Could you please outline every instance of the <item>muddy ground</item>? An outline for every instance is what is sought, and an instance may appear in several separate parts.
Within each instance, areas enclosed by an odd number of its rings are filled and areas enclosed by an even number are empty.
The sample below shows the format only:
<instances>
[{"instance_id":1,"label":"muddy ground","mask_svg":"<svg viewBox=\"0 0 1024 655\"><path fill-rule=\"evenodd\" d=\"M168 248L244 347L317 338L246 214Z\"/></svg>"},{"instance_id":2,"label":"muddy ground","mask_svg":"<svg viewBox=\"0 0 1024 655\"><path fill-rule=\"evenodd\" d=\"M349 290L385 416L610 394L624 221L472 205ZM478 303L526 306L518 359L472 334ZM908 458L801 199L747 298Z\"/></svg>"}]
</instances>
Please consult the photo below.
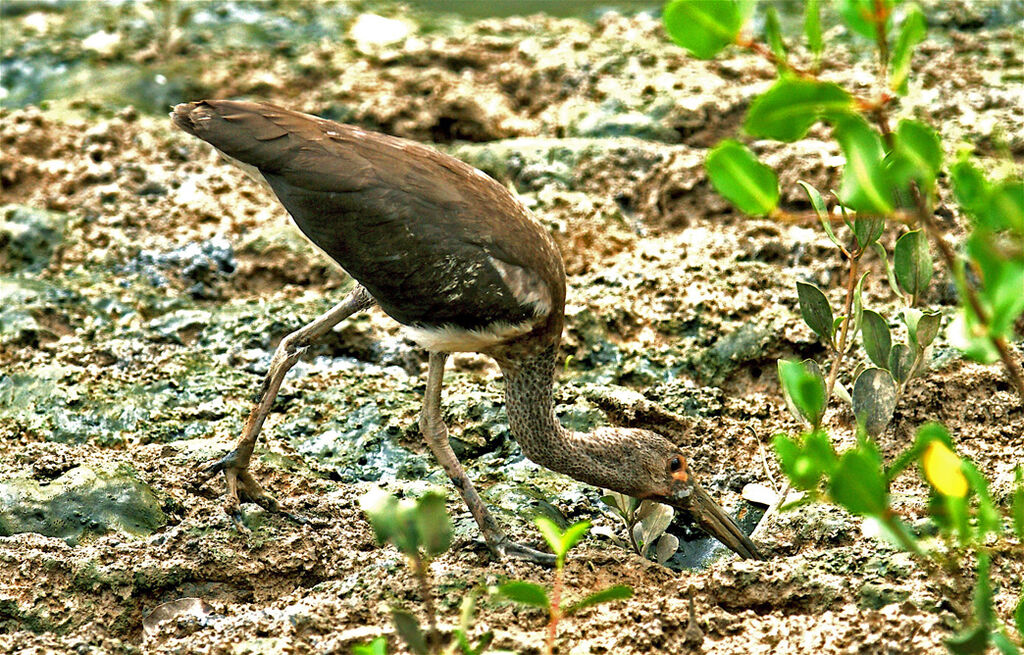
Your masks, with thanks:
<instances>
[{"instance_id":1,"label":"muddy ground","mask_svg":"<svg viewBox=\"0 0 1024 655\"><path fill-rule=\"evenodd\" d=\"M839 305L846 276L838 254L815 224L778 224L737 215L710 187L701 167L707 148L738 130L750 98L771 84L772 66L735 51L716 62L696 62L668 42L656 18L610 14L592 21L534 16L471 21L364 3L311 5L276 3L59 4L3 15L5 86L0 123L0 535L0 567L0 652L150 653L349 652L351 646L387 634L392 652L404 652L389 623L390 605L421 609L416 587L395 549L377 546L356 501L373 484L404 495L444 488L457 528L455 547L432 564L443 630L455 625L466 590L515 577L545 583L551 572L531 564L494 562L421 440L416 424L426 359L390 320L376 310L344 324L314 348L289 377L264 430L253 471L289 510L312 519L305 526L245 505L251 535L240 534L221 510L220 481L197 486L194 466L225 451L240 429L276 343L342 297L351 282L304 241L268 193L168 122L168 104L205 97L256 98L430 143L471 163L513 188L557 238L567 264L569 296L557 400L561 420L579 429L607 423L657 429L684 447L709 493L735 512L757 515L739 496L745 483L782 484L769 442L774 434L800 428L785 410L774 368L778 357L827 357L797 313L796 280L814 281ZM932 579L904 553L863 533L861 520L821 505L769 517L756 532L765 563L721 557L704 569L665 568L629 552L622 527L602 511L599 491L525 462L506 428L498 369L482 356L458 355L446 374L445 406L455 448L514 539L540 545L530 518L539 511L596 524L592 533L571 556L566 579L573 595L624 582L635 590L631 600L585 610L560 628L561 653L938 653L969 596L971 568L955 581ZM1020 15L1016 3L941 5L928 9L933 37L919 48L911 92L896 111L936 125L950 149L972 145L988 169L1006 172L1024 159ZM1024 432L1024 411L999 368L970 364L950 348L943 329L931 354L932 371L911 385L878 443L889 459L906 447L922 422L940 420L992 482L995 499L1006 506ZM780 173L786 209L805 212L798 178L825 189L838 186L838 150L820 125L797 145L752 144ZM495 631L495 647L528 654L542 652L546 621L541 612L483 599L474 632ZM866 90L874 72L866 46L832 31L839 44L825 60L824 76ZM1006 621L1020 595L1024 553L1008 547L993 556L997 612ZM894 482L894 505L920 534L929 534L925 487L913 470ZM142 626L156 605L184 597L201 598L209 614ZM888 316L898 308L878 261L871 261L864 302ZM349 29L367 10L398 18L391 41L370 42ZM938 274L925 300L950 320L957 300L945 274ZM853 442L852 414L837 404L825 420L839 448ZM963 218L946 202L938 215L955 239ZM691 597L703 642L685 638ZM700 534L679 520L669 530L691 544ZM890 251L900 227L884 237Z\"/></svg>"}]
</instances>

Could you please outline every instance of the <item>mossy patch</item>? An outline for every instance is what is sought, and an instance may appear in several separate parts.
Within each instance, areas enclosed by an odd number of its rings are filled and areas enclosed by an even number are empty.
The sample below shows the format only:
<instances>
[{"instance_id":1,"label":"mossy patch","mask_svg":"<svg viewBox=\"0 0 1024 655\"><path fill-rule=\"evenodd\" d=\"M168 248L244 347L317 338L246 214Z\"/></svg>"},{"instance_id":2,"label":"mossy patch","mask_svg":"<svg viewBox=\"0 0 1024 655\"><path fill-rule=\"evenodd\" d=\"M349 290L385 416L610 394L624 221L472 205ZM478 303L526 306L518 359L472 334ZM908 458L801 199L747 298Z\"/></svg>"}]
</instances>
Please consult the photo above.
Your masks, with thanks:
<instances>
[{"instance_id":1,"label":"mossy patch","mask_svg":"<svg viewBox=\"0 0 1024 655\"><path fill-rule=\"evenodd\" d=\"M152 489L136 477L128 466L96 467L78 466L51 482L43 484L31 478L14 478L0 482L0 536L30 532L61 538L73 544L88 534L103 534L114 531L135 536L147 536L166 524L166 518Z\"/></svg>"}]
</instances>

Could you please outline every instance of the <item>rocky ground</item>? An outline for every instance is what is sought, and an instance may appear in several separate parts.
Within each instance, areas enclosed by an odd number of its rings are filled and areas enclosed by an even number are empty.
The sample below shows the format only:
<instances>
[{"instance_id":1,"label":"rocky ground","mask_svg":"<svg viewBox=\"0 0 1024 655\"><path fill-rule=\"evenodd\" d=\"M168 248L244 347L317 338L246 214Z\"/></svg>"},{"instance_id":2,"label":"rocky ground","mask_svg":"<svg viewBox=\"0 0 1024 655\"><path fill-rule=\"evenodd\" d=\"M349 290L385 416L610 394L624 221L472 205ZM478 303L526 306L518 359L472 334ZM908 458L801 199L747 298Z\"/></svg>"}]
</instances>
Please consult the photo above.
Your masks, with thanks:
<instances>
[{"instance_id":1,"label":"rocky ground","mask_svg":"<svg viewBox=\"0 0 1024 655\"><path fill-rule=\"evenodd\" d=\"M418 590L396 550L377 546L356 501L373 484L407 496L434 487L446 490L458 533L454 549L432 563L443 629L451 630L467 589L516 577L546 583L551 572L532 565L491 561L469 517L424 446L416 424L426 359L379 311L357 317L323 339L289 375L256 453L255 473L289 510L311 518L305 526L245 505L249 535L240 534L220 509L220 482L198 486L193 467L224 451L237 435L278 340L340 299L351 282L303 240L268 193L169 123L167 105L204 97L257 98L433 144L512 186L556 237L566 261L570 289L557 412L573 428L610 424L654 428L681 444L710 494L754 523L761 513L739 497L745 483L782 484L769 442L775 433L800 429L785 410L774 368L778 357L825 358L826 352L798 316L795 281L814 281L839 305L845 282L843 264L818 226L743 218L712 191L702 169L707 148L738 130L750 98L771 84L772 66L736 52L714 62L697 62L669 43L656 19L609 14L591 22L535 16L471 21L399 10L391 5L277 3L5 4L0 125L0 583L0 650L5 652L148 653L349 652L351 645L388 634L391 652L404 652L389 623L390 605L420 609ZM540 545L530 518L539 512L596 524L566 569L570 594L623 582L635 590L632 600L587 609L562 625L559 653L941 653L973 573L947 584L929 577L909 556L862 532L862 520L818 504L766 518L755 534L769 561L749 562L723 556L704 568L663 567L629 552L622 527L602 511L600 492L525 462L507 430L498 369L483 357L459 354L447 372L444 402L454 448L516 539ZM1020 7L1011 3L940 4L928 10L933 36L915 56L915 83L897 111L935 124L952 150L970 143L989 169L1007 171L1024 159ZM990 481L996 501L1006 505L1024 431L1024 410L999 369L966 363L941 331L931 356L931 372L911 385L878 443L889 459L906 447L924 421L941 420ZM796 213L807 209L795 181L837 187L839 151L820 126L799 144L752 144L781 175L784 205ZM495 648L541 653L547 623L541 612L483 598L474 630L495 630ZM825 60L825 76L864 90L874 72L865 47L832 31L839 44ZM1024 553L1010 548L993 559L997 611L1006 620L1020 595ZM895 507L920 533L928 533L925 486L912 471L894 483ZM864 302L890 316L897 306L878 261L871 261ZM950 319L957 299L947 277L939 273L925 300ZM825 420L839 447L853 443L852 415L837 405ZM202 598L200 616L151 617L155 606L181 598ZM367 10L398 18L376 42L354 27ZM952 235L962 234L962 217L945 204L939 216ZM693 546L700 534L679 520L669 530ZM690 598L703 641L686 638Z\"/></svg>"}]
</instances>

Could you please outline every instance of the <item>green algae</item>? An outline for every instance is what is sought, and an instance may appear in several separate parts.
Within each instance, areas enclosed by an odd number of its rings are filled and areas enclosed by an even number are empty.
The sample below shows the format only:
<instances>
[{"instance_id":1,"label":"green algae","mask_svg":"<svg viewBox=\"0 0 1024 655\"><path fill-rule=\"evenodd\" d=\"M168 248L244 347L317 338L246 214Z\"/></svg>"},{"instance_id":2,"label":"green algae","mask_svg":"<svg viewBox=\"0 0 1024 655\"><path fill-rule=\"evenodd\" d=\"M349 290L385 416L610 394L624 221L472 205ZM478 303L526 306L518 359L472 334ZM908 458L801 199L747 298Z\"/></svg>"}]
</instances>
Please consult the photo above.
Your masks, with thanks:
<instances>
[{"instance_id":1,"label":"green algae","mask_svg":"<svg viewBox=\"0 0 1024 655\"><path fill-rule=\"evenodd\" d=\"M0 270L18 270L39 271L47 266L63 239L68 219L66 214L17 205L0 205Z\"/></svg>"},{"instance_id":2,"label":"green algae","mask_svg":"<svg viewBox=\"0 0 1024 655\"><path fill-rule=\"evenodd\" d=\"M75 543L85 536L117 532L134 536L147 536L166 524L166 518L152 489L138 478L129 467L108 465L104 467L79 466L48 483L42 483L30 478L13 478L0 482L0 537L31 531Z\"/></svg>"}]
</instances>

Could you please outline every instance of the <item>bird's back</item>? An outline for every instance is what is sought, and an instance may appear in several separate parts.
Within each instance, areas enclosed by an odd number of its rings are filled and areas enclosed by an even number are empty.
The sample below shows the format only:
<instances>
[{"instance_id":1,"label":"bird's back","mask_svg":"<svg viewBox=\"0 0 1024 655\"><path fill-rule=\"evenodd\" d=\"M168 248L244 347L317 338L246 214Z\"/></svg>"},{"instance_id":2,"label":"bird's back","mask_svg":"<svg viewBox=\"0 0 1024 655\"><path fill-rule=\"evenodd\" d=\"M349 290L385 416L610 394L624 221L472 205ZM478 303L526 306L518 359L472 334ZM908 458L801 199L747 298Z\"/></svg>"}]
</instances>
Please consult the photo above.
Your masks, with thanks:
<instances>
[{"instance_id":1,"label":"bird's back","mask_svg":"<svg viewBox=\"0 0 1024 655\"><path fill-rule=\"evenodd\" d=\"M415 329L418 341L435 350L488 350L489 345L528 334L556 341L561 331L566 283L561 258L551 237L504 187L472 166L419 144L262 103L227 101L206 101L177 105L171 117L180 128L204 140L232 159L258 169L307 237L364 286L391 317Z\"/></svg>"}]
</instances>

